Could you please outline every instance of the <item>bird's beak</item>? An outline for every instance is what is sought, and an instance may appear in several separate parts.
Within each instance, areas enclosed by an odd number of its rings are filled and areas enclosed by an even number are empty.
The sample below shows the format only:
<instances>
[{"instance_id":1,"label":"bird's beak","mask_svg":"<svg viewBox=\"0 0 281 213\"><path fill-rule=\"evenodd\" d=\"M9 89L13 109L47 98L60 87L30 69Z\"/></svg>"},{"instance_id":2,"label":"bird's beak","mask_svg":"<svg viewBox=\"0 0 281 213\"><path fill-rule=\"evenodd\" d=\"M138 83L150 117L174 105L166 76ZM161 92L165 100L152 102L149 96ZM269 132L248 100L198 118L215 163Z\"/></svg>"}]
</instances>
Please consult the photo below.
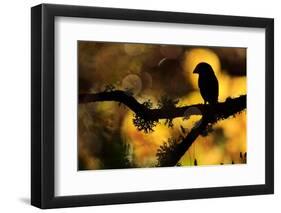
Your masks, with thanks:
<instances>
[{"instance_id":1,"label":"bird's beak","mask_svg":"<svg viewBox=\"0 0 281 213\"><path fill-rule=\"evenodd\" d=\"M194 69L193 73L199 73L198 70L199 69Z\"/></svg>"}]
</instances>

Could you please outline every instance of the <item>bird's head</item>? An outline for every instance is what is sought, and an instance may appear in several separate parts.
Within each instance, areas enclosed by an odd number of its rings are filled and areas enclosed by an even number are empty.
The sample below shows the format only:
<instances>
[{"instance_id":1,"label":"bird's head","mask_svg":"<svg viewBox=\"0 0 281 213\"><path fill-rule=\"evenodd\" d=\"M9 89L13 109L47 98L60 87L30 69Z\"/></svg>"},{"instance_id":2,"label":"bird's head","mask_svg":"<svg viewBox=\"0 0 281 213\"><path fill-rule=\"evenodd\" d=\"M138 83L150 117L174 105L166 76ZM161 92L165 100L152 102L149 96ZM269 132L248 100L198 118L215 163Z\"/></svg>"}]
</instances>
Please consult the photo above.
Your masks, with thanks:
<instances>
[{"instance_id":1,"label":"bird's head","mask_svg":"<svg viewBox=\"0 0 281 213\"><path fill-rule=\"evenodd\" d=\"M198 64L194 70L193 73L197 74L201 75L200 74L205 72L212 71L212 69L211 65L205 62L202 62Z\"/></svg>"}]
</instances>

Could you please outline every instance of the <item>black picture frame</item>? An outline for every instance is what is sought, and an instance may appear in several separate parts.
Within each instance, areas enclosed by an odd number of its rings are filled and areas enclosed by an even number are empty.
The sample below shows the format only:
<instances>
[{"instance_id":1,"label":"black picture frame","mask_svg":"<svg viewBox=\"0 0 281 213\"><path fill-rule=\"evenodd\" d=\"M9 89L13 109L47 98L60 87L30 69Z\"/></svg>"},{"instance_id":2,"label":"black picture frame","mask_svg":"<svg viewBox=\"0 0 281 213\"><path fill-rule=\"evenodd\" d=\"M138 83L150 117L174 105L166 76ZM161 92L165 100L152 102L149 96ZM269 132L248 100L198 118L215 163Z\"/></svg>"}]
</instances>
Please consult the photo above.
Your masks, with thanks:
<instances>
[{"instance_id":1,"label":"black picture frame","mask_svg":"<svg viewBox=\"0 0 281 213\"><path fill-rule=\"evenodd\" d=\"M214 198L219 197L270 194L274 193L274 76L274 20L269 18L262 18L216 15L170 12L121 9L95 7L42 4L31 8L31 48L32 52L31 57L31 95L32 99L31 104L31 173L31 204L43 209L50 208L69 207L127 203L162 201L204 198ZM54 163L55 123L55 110L54 106L55 102L54 73L54 21L57 16L69 17L92 18L154 22L191 24L244 27L251 28L261 28L265 29L266 38L265 61L266 109L265 113L266 117L265 132L266 132L265 143L265 184L257 185L216 187L212 188L185 189L121 193L86 195L78 195L56 197L54 194L55 184L54 180L55 176Z\"/></svg>"}]
</instances>

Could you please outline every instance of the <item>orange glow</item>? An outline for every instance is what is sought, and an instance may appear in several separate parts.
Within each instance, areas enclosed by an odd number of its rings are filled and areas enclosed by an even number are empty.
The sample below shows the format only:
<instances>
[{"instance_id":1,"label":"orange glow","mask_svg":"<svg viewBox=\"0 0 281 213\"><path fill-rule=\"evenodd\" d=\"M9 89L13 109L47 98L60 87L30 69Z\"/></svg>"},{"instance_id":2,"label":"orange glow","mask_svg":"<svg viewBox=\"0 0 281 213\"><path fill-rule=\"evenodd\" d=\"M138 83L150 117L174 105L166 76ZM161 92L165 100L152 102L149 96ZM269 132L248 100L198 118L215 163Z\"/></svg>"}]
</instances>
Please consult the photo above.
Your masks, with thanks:
<instances>
[{"instance_id":1,"label":"orange glow","mask_svg":"<svg viewBox=\"0 0 281 213\"><path fill-rule=\"evenodd\" d=\"M191 82L192 86L197 89L197 76L193 75L193 71L197 65L201 62L205 62L210 64L212 67L219 81L220 81L219 76L220 78L220 62L218 56L211 50L207 48L196 48L185 52L183 64L184 73L187 80Z\"/></svg>"},{"instance_id":2,"label":"orange glow","mask_svg":"<svg viewBox=\"0 0 281 213\"><path fill-rule=\"evenodd\" d=\"M156 164L156 154L157 150L162 143L167 140L167 138L171 137L171 132L169 128L162 123L158 124L155 128L154 131L148 134L137 130L137 129L133 124L132 119L133 121L133 114L130 110L125 117L121 129L122 135L125 141L131 145L134 151L134 159L138 166L142 167L146 167L152 164Z\"/></svg>"},{"instance_id":3,"label":"orange glow","mask_svg":"<svg viewBox=\"0 0 281 213\"><path fill-rule=\"evenodd\" d=\"M89 53L80 54L80 64L83 69L79 70L79 76L89 81L88 92L95 93L103 91L105 85L112 84L119 90L131 89L136 100L141 103L149 99L155 109L161 96L166 95L178 100L177 107L203 103L203 99L198 88L198 75L192 74L195 67L202 62L210 63L219 82L219 102L223 102L229 97L237 97L247 93L247 81L245 73L238 75L229 71L224 65L224 60L215 47L195 47L160 45L127 44L101 44L98 49L93 45L91 50L95 50L94 56ZM173 119L173 127L168 127L163 119L155 126L153 132L147 133L138 130L133 123L134 113L124 105L111 101L104 101L85 105L79 104L79 130L78 134L79 146L79 159L86 169L101 169L104 165L100 149L104 148L102 142L109 146L117 141L122 144L129 144L129 159L137 167L152 167L156 165L157 161L156 153L160 146L170 138L176 138L185 137L203 116L196 114L187 118L181 117ZM204 165L234 164L243 163L240 153L245 154L247 150L247 114L246 110L239 114L217 122L206 136L200 135L181 159L179 163L183 166L194 166L195 159L199 166ZM170 75L178 75L179 81L170 81ZM177 87L169 93L173 84L177 84L182 83L182 87ZM239 50L244 58L244 50Z\"/></svg>"}]
</instances>

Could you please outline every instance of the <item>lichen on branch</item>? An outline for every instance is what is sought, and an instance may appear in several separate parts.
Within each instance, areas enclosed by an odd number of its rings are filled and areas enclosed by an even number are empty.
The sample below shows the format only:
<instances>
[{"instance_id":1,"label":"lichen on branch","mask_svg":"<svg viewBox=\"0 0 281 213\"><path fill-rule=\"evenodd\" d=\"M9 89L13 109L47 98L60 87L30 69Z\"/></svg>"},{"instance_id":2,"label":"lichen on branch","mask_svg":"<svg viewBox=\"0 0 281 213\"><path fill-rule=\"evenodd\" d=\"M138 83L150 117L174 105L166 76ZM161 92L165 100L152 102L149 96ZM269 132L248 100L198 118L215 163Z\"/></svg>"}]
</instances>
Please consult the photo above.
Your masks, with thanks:
<instances>
[{"instance_id":1,"label":"lichen on branch","mask_svg":"<svg viewBox=\"0 0 281 213\"><path fill-rule=\"evenodd\" d=\"M199 110L191 110L194 115L203 115L198 125L195 125L187 135L178 142L172 141L173 143L168 142L168 145L159 148L157 154L158 162L157 166L176 166L179 161L199 135L205 136L211 126L220 120L226 119L231 116L235 116L237 113L241 113L246 107L246 95L242 95L236 98L227 98L225 102L221 102L214 104L197 104L179 107L176 106L177 102L170 99L166 98L159 102L158 107L160 108L152 108L152 104L150 100L140 104L132 95L120 90L115 90L113 91L106 91L94 94L79 94L79 104L92 102L105 101L115 101L125 105L135 113L133 120L133 122L139 131L143 131L146 133L152 132L154 127L156 126L160 119L166 119L166 121L170 122L177 117L184 117L187 110L192 108L196 108ZM170 127L173 125L168 123Z\"/></svg>"}]
</instances>

